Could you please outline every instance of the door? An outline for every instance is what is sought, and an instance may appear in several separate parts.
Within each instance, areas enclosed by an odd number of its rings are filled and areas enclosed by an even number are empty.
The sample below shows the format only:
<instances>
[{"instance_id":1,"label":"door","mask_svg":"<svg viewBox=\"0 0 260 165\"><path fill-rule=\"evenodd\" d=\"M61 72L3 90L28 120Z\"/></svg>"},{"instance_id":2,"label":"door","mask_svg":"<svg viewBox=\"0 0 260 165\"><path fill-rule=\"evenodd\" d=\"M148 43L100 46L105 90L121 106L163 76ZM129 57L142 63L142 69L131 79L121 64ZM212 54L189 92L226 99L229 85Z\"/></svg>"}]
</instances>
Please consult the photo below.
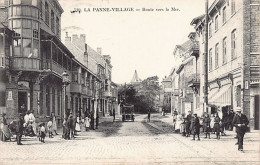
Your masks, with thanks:
<instances>
[{"instance_id":1,"label":"door","mask_svg":"<svg viewBox=\"0 0 260 165\"><path fill-rule=\"evenodd\" d=\"M18 113L23 113L24 115L27 111L27 92L25 92L19 91L18 94Z\"/></svg>"},{"instance_id":2,"label":"door","mask_svg":"<svg viewBox=\"0 0 260 165\"><path fill-rule=\"evenodd\" d=\"M260 112L259 103L259 98L260 100L259 95L256 95L255 98L255 108L254 106L255 110L255 120L254 118L255 122L255 129L258 130L259 130L259 110Z\"/></svg>"}]
</instances>

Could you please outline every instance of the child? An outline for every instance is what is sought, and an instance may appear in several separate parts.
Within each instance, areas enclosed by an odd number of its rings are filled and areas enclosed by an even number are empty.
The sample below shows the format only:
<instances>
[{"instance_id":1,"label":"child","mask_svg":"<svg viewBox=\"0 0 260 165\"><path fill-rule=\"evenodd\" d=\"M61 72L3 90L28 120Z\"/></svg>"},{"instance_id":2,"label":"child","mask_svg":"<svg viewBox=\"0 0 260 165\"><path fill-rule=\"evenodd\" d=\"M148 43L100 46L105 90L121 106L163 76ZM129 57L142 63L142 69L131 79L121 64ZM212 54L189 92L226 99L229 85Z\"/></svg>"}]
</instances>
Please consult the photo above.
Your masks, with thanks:
<instances>
[{"instance_id":1,"label":"child","mask_svg":"<svg viewBox=\"0 0 260 165\"><path fill-rule=\"evenodd\" d=\"M52 127L52 121L51 118L47 124L48 131L49 135L49 138L53 138Z\"/></svg>"},{"instance_id":2,"label":"child","mask_svg":"<svg viewBox=\"0 0 260 165\"><path fill-rule=\"evenodd\" d=\"M46 129L45 131L45 123L42 123L40 129L40 141L44 143L46 142L44 140L46 135L45 133Z\"/></svg>"}]
</instances>

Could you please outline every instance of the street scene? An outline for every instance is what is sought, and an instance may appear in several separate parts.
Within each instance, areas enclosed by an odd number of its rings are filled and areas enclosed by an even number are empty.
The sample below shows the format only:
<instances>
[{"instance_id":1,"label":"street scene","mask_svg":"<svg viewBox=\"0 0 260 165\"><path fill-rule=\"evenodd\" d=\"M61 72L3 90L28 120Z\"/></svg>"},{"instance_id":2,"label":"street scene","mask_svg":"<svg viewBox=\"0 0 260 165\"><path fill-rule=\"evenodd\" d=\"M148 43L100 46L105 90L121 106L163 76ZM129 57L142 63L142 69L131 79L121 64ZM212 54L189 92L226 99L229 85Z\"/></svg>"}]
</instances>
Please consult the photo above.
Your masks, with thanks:
<instances>
[{"instance_id":1,"label":"street scene","mask_svg":"<svg viewBox=\"0 0 260 165\"><path fill-rule=\"evenodd\" d=\"M136 122L122 122L117 117L114 123L112 118L105 118L100 124L98 130L92 130L79 132L75 139L68 141L63 140L59 135L50 138L46 137L46 143L44 144L38 141L36 137L27 137L23 138L23 146L19 146L12 142L1 143L0 149L6 153L0 157L3 164L15 163L20 164L83 164L127 164L152 163L156 164L161 162L171 164L177 164L181 162L184 164L259 164L259 136L257 132L251 132L245 135L245 153L236 152L235 144L236 140L234 137L236 132L228 131L226 136L222 136L218 141L212 133L212 139L204 139L205 135L202 134L201 141L192 141L190 137L185 137L177 133L173 133L173 129L170 117L167 115L163 117L155 113L151 118L151 122L147 122L147 115L136 115Z\"/></svg>"},{"instance_id":2,"label":"street scene","mask_svg":"<svg viewBox=\"0 0 260 165\"><path fill-rule=\"evenodd\" d=\"M141 0L122 1L116 0L0 0L0 165L15 164L148 164L230 164L256 165L260 163L260 96L260 0Z\"/></svg>"}]
</instances>

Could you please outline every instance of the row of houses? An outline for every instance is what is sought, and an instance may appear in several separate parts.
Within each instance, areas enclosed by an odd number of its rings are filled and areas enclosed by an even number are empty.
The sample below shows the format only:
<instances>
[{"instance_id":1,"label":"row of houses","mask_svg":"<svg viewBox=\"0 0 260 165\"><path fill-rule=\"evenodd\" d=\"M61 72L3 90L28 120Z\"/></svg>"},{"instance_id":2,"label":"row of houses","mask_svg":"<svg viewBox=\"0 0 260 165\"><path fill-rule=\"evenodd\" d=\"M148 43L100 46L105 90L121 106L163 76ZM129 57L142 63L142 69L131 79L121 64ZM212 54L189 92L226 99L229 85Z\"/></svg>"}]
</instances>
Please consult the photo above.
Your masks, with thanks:
<instances>
[{"instance_id":1,"label":"row of houses","mask_svg":"<svg viewBox=\"0 0 260 165\"><path fill-rule=\"evenodd\" d=\"M67 33L65 39L65 43L61 42L61 14L64 12L58 0L5 0L0 2L0 102L0 114L7 113L7 120L12 120L17 117L19 113L24 113L28 110L33 110L36 117L39 121L43 120L52 113L56 115L60 123L65 116L71 112L75 115L79 114L83 117L88 114L104 116L114 108L117 108L117 85L112 80L112 67L110 55L103 55L100 47L96 51L86 44L86 38L84 34L79 35L73 34L71 38Z\"/></svg>"},{"instance_id":2,"label":"row of houses","mask_svg":"<svg viewBox=\"0 0 260 165\"><path fill-rule=\"evenodd\" d=\"M188 38L187 41L179 45L176 45L173 53L175 62L179 64L173 68L170 74L162 81L163 91L163 98L170 100L171 107L171 111L177 110L180 114L186 114L189 110L202 116L204 112L212 113L221 112L224 116L229 111L241 108L243 113L250 119L250 127L253 129L259 129L259 98L260 92L259 88L260 78L260 67L259 63L260 57L260 51L259 47L260 39L259 37L260 33L260 0L216 0L208 6L208 15L207 19L208 25L206 23L206 14L196 17L191 21L190 25L194 27L194 32L187 34Z\"/></svg>"}]
</instances>

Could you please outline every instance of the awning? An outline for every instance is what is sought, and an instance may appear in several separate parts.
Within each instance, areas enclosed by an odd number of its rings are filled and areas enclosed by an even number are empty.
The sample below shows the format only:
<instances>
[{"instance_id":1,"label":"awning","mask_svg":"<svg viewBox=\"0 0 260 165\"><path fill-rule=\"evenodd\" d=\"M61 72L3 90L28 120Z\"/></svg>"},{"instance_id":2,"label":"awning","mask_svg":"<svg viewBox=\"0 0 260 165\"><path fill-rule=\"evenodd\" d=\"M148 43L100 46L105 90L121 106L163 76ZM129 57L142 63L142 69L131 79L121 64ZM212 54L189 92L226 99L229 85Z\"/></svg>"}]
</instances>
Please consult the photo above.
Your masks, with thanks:
<instances>
[{"instance_id":1,"label":"awning","mask_svg":"<svg viewBox=\"0 0 260 165\"><path fill-rule=\"evenodd\" d=\"M216 96L216 93L220 90L217 88L213 88L215 89L210 90L208 94L208 100L210 100L215 94Z\"/></svg>"},{"instance_id":2,"label":"awning","mask_svg":"<svg viewBox=\"0 0 260 165\"><path fill-rule=\"evenodd\" d=\"M208 104L210 104L222 107L225 106L231 105L231 85L227 85L222 87L221 87L215 95L213 95L210 99L209 97Z\"/></svg>"}]
</instances>

